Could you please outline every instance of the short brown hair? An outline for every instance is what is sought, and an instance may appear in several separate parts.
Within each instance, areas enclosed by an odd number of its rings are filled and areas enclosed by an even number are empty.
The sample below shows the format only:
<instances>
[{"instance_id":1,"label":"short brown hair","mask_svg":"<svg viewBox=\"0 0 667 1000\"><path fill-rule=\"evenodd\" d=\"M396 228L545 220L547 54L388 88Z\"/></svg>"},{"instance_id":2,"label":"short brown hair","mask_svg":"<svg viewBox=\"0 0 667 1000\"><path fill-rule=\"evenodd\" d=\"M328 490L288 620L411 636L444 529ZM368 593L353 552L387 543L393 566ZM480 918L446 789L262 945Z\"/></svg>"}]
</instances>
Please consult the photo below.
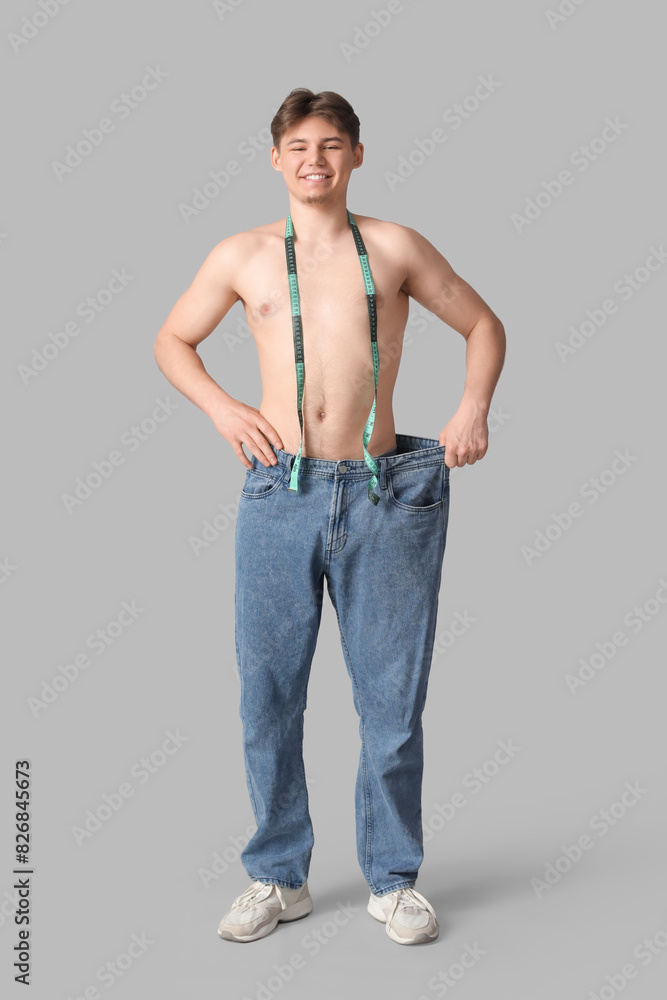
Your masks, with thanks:
<instances>
[{"instance_id":1,"label":"short brown hair","mask_svg":"<svg viewBox=\"0 0 667 1000\"><path fill-rule=\"evenodd\" d=\"M279 150L284 133L306 117L317 115L332 123L348 135L353 151L359 143L360 121L349 102L340 95L332 91L323 91L316 94L308 88L296 88L289 93L272 119L270 128L274 145Z\"/></svg>"}]
</instances>

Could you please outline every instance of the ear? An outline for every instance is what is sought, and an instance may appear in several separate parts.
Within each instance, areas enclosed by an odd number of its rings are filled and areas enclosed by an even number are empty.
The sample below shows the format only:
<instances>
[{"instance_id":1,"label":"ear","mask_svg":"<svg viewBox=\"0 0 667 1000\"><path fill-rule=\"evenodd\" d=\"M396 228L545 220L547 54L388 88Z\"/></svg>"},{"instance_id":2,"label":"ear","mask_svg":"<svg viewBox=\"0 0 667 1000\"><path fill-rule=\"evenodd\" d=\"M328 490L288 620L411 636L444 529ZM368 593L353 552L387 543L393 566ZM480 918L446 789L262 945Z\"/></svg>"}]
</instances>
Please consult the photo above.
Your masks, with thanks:
<instances>
[{"instance_id":1,"label":"ear","mask_svg":"<svg viewBox=\"0 0 667 1000\"><path fill-rule=\"evenodd\" d=\"M280 161L280 153L277 147L272 146L270 153L272 166L277 170L282 172Z\"/></svg>"}]
</instances>

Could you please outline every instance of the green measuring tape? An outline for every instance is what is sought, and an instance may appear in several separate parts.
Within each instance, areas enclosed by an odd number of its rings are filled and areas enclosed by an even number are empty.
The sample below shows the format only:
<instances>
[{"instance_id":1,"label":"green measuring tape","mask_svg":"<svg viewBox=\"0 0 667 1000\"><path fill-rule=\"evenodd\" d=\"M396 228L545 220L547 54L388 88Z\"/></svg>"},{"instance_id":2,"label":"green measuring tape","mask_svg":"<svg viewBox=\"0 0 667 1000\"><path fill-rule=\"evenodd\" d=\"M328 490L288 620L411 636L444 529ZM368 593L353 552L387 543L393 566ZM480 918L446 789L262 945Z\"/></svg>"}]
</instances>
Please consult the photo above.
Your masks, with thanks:
<instances>
[{"instance_id":1,"label":"green measuring tape","mask_svg":"<svg viewBox=\"0 0 667 1000\"><path fill-rule=\"evenodd\" d=\"M374 505L378 504L380 497L373 491L378 483L378 465L368 451L367 446L370 440L375 420L379 366L379 358L377 342L377 317L375 288L371 273L368 257L364 243L355 220L351 213L347 209L347 216L353 235L360 262L366 290L370 328L371 347L373 362L375 391L373 404L363 434L363 446L365 462L373 473L368 483L368 498ZM285 246L290 293L297 386L297 406L301 435L301 442L292 468L288 489L294 492L298 492L298 477L303 445L303 421L302 404L305 380L305 372L300 301L298 285L291 214L288 214L285 231Z\"/></svg>"}]
</instances>

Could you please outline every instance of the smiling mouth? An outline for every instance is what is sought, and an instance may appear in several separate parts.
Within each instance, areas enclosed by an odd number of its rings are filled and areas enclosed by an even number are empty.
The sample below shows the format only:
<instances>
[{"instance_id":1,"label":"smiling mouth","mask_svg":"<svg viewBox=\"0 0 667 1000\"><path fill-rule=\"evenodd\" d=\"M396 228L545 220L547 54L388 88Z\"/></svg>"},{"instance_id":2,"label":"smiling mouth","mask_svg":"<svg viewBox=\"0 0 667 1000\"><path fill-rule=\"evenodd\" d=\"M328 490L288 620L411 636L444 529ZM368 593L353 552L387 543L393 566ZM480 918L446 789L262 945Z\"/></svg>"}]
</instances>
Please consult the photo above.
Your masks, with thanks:
<instances>
[{"instance_id":1,"label":"smiling mouth","mask_svg":"<svg viewBox=\"0 0 667 1000\"><path fill-rule=\"evenodd\" d=\"M304 175L300 178L309 182L314 183L321 183L328 179L330 179L331 175L315 174L309 175Z\"/></svg>"}]
</instances>

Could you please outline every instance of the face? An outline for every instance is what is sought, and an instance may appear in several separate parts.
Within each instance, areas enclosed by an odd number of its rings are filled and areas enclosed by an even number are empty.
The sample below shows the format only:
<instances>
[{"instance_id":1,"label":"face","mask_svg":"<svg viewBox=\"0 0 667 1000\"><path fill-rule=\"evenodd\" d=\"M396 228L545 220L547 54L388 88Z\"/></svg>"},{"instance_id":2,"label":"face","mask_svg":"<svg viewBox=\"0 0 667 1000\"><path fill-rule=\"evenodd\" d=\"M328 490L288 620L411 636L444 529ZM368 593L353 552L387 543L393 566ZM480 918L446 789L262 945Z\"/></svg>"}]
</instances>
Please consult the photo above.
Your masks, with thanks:
<instances>
[{"instance_id":1,"label":"face","mask_svg":"<svg viewBox=\"0 0 667 1000\"><path fill-rule=\"evenodd\" d=\"M356 149L352 150L349 136L338 127L318 116L310 116L295 125L283 135L279 152L275 146L271 150L272 165L282 172L290 194L304 204L328 204L344 196L352 170L361 165L363 158L363 144L359 143Z\"/></svg>"}]
</instances>

